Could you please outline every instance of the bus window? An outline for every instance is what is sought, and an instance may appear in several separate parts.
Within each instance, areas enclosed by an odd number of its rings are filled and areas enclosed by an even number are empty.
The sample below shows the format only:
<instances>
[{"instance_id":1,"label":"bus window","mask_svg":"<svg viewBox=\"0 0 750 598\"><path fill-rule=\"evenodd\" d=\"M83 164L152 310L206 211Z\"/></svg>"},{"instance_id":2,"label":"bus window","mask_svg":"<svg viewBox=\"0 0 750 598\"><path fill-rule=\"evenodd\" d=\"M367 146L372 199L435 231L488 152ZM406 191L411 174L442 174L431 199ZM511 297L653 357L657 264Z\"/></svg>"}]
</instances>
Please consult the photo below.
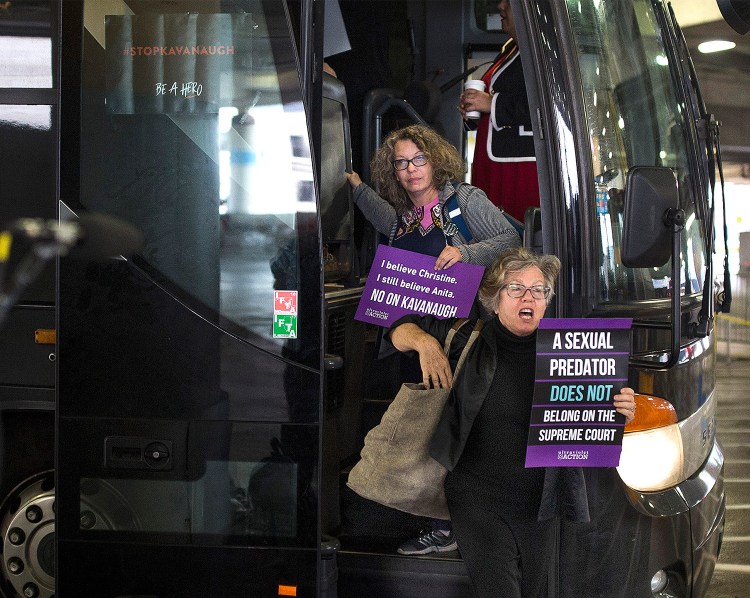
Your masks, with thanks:
<instances>
[{"instance_id":1,"label":"bus window","mask_svg":"<svg viewBox=\"0 0 750 598\"><path fill-rule=\"evenodd\" d=\"M344 175L345 171L351 170L351 155L347 101L344 86L338 79L328 74L323 74L321 153L320 204L323 251L324 276L327 290L344 286L353 281L353 274L359 269L355 263L352 244L354 216L350 187Z\"/></svg>"},{"instance_id":2,"label":"bus window","mask_svg":"<svg viewBox=\"0 0 750 598\"><path fill-rule=\"evenodd\" d=\"M598 233L599 302L610 304L670 297L672 290L670 263L655 269L629 269L622 266L619 254L623 213L623 191L628 170L635 165L666 166L675 170L679 182L681 207L686 211L687 224L682 256L683 286L679 292L688 295L698 293L702 289L705 247L696 213L689 175L686 111L675 90L662 34L651 2L640 0L631 3L611 1L568 0L571 23L580 65L588 130L590 135L596 202L594 216Z\"/></svg>"},{"instance_id":3,"label":"bus window","mask_svg":"<svg viewBox=\"0 0 750 598\"><path fill-rule=\"evenodd\" d=\"M86 114L96 115L103 108L102 120L84 119L83 205L88 209L115 212L144 231L147 246L133 262L203 317L240 338L279 354L300 332L274 330L274 290L300 293L300 255L317 255L314 242L317 219L309 138L293 47L279 41L287 31L283 5L271 10L261 2L249 2L247 9L237 13L182 13L164 3L137 3L137 14L112 14L97 3L86 3L86 26L95 41L85 49L87 57L103 51L102 70L90 75L104 81L104 98L95 79L83 85ZM152 40L160 40L158 49L175 55L153 55ZM300 247L306 238L313 245L303 251ZM192 55L179 56L186 48Z\"/></svg>"}]
</instances>

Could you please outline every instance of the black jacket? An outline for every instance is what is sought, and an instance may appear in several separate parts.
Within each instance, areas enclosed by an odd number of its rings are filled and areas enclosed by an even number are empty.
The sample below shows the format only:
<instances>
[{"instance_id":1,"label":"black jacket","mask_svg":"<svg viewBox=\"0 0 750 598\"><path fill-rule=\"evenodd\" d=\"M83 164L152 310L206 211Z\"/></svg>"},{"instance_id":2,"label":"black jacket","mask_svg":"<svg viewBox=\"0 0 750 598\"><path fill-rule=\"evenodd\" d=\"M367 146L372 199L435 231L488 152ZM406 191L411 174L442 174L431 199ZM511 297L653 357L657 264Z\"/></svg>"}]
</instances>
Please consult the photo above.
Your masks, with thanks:
<instances>
[{"instance_id":1,"label":"black jacket","mask_svg":"<svg viewBox=\"0 0 750 598\"><path fill-rule=\"evenodd\" d=\"M470 349L462 369L457 376L431 444L431 456L449 470L453 470L460 458L472 426L493 381L497 357L497 340L494 326L484 326L474 344ZM563 516L575 522L586 522L590 521L586 488L583 472L581 467L561 468L547 467L545 471L544 485L538 520L544 520L557 516ZM392 329L403 323L414 323L443 343L455 319L439 320L431 316L407 315L395 322ZM451 345L450 359L453 367L471 332L476 321L472 320L458 331Z\"/></svg>"}]
</instances>

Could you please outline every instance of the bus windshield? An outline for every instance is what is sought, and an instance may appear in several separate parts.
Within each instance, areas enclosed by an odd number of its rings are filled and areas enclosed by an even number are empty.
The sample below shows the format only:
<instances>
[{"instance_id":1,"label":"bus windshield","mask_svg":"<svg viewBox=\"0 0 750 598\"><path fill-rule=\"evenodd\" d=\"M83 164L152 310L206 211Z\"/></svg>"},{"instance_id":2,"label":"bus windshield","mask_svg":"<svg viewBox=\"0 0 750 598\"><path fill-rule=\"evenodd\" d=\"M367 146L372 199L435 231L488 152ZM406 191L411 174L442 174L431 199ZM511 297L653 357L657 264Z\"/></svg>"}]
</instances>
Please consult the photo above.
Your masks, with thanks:
<instances>
[{"instance_id":1,"label":"bus windshield","mask_svg":"<svg viewBox=\"0 0 750 598\"><path fill-rule=\"evenodd\" d=\"M620 259L624 191L627 173L632 166L667 166L675 171L679 184L681 208L685 210L687 221L681 256L681 295L700 293L703 284L705 257L705 246L696 212L689 174L686 109L676 89L661 28L651 2L647 0L624 2L620 0L568 0L570 19L581 71L587 126L590 137L596 202L591 217L595 219L597 264L599 271L598 300L605 305L670 297L672 292L670 261L658 268L625 268Z\"/></svg>"}]
</instances>

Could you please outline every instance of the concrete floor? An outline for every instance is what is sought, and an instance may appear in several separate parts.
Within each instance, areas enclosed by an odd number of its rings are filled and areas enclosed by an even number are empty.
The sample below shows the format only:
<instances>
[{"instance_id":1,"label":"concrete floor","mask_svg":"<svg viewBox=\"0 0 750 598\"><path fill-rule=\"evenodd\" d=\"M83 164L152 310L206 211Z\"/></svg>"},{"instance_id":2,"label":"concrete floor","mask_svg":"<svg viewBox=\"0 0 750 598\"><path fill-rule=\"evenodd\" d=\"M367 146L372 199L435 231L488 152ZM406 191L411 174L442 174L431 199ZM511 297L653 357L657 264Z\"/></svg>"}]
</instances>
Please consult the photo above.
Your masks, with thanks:
<instances>
[{"instance_id":1,"label":"concrete floor","mask_svg":"<svg viewBox=\"0 0 750 598\"><path fill-rule=\"evenodd\" d=\"M750 598L750 360L737 358L736 352L732 351L733 357L720 356L717 360L717 389L719 402L717 427L720 442L725 453L725 486L727 497L727 512L723 544L710 587L705 598Z\"/></svg>"}]
</instances>

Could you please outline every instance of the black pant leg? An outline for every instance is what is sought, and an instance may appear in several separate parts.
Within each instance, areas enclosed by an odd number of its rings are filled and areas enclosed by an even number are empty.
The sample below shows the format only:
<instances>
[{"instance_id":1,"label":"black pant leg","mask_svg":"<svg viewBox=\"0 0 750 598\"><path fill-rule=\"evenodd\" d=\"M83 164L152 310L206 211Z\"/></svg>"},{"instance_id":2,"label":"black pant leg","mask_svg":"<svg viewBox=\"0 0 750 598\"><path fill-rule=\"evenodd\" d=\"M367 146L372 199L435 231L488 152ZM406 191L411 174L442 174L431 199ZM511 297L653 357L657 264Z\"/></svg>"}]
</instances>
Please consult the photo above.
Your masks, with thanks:
<instances>
[{"instance_id":1,"label":"black pant leg","mask_svg":"<svg viewBox=\"0 0 750 598\"><path fill-rule=\"evenodd\" d=\"M556 520L541 522L527 516L501 515L471 501L466 503L453 500L449 496L449 506L454 532L473 587L475 598L539 598L546 596L547 578L554 547Z\"/></svg>"}]
</instances>

